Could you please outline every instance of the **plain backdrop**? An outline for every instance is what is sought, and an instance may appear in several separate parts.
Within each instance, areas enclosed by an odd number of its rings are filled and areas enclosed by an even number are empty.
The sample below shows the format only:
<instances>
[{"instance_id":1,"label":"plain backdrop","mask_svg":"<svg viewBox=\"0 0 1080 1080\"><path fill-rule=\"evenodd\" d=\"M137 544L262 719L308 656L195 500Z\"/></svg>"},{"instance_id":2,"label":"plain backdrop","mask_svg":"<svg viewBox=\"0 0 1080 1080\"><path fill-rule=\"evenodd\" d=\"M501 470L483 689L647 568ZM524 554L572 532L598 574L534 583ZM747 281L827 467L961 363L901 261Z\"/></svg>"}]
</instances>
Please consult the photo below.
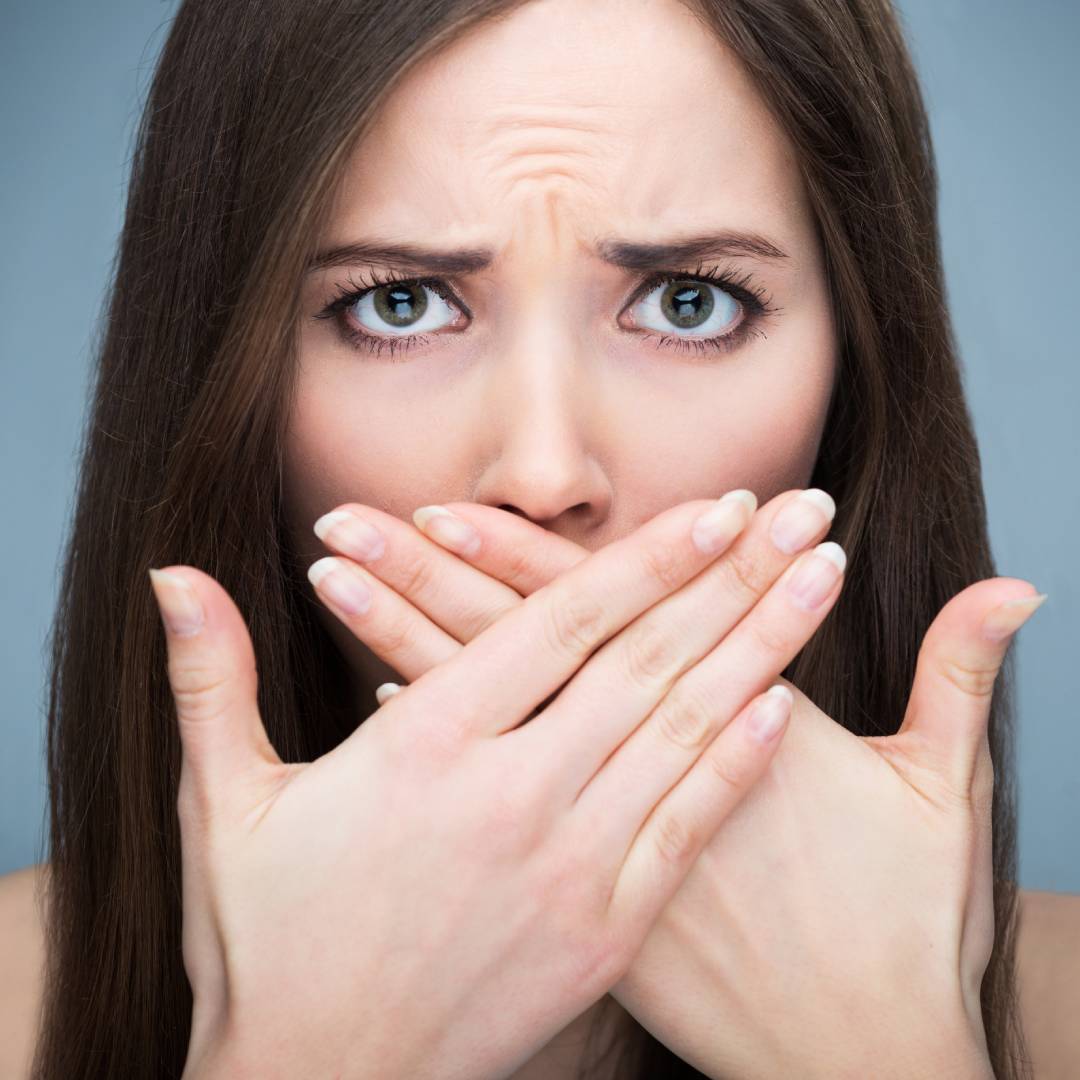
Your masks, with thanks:
<instances>
[{"instance_id":1,"label":"plain backdrop","mask_svg":"<svg viewBox=\"0 0 1080 1080\"><path fill-rule=\"evenodd\" d=\"M940 176L940 218L949 297L983 460L993 547L1000 575L1026 578L1049 597L1016 640L1020 882L1023 887L1080 893L1080 710L1075 689L1080 646L1077 560L1080 525L1080 425L1080 362L1076 258L1080 243L1077 201L1080 7L1071 0L902 0L899 7L929 107ZM112 0L107 4L48 0L32 3L0 2L0 312L0 482L5 526L0 533L0 681L0 874L48 858L43 745L47 631L54 604L61 546L73 504L76 447L87 409L91 339L120 229L135 125L157 56L177 6L174 0Z\"/></svg>"}]
</instances>

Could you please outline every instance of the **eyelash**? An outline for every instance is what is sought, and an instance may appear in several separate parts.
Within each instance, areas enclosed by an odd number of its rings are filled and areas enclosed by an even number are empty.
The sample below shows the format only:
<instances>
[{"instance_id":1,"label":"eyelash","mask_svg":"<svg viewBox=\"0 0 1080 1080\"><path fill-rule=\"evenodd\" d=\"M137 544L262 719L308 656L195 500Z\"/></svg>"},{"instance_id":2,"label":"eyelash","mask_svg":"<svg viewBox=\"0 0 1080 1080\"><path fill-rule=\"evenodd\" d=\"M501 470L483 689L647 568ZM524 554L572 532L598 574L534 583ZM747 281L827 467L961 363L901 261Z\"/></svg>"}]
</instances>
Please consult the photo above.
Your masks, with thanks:
<instances>
[{"instance_id":1,"label":"eyelash","mask_svg":"<svg viewBox=\"0 0 1080 1080\"><path fill-rule=\"evenodd\" d=\"M772 305L764 290L755 284L749 271L739 279L730 271L715 267L707 269L700 265L694 272L660 271L646 278L635 291L628 305L632 305L657 287L671 282L698 281L716 285L739 302L745 313L741 322L727 334L698 338L665 335L647 329L635 328L644 337L659 338L658 347L673 348L677 351L728 352L739 347L752 336L766 336L758 325L768 316L783 310ZM427 342L429 334L381 336L347 326L342 319L343 312L375 289L391 286L427 286L456 308L462 307L441 279L422 277L384 277L372 269L368 278L357 281L352 278L335 286L335 296L315 318L334 318L344 340L355 348L379 355L387 350L392 358L395 351L405 351Z\"/></svg>"}]
</instances>

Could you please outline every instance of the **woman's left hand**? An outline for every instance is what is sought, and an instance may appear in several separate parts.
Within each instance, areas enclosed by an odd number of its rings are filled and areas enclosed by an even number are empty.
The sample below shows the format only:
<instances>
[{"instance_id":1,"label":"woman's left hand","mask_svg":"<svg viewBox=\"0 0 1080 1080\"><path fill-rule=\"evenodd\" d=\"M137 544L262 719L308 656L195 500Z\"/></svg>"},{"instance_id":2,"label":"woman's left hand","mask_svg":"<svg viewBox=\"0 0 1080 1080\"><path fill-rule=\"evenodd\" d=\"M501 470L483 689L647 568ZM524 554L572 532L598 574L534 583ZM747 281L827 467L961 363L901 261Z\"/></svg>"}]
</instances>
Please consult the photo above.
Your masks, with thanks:
<instances>
[{"instance_id":1,"label":"woman's left hand","mask_svg":"<svg viewBox=\"0 0 1080 1080\"><path fill-rule=\"evenodd\" d=\"M1040 601L1028 582L997 577L970 585L947 603L925 634L903 725L894 736L858 737L841 727L789 682L796 701L787 733L767 773L709 842L648 936L630 969L610 991L629 1013L682 1058L712 1077L992 1077L981 1018L980 987L994 938L991 826L993 771L986 735L991 693L1011 635L991 641L980 634L985 618L1005 600ZM511 606L589 553L571 542L493 508L455 502L453 509L483 536L479 551L458 554L464 565L399 519L356 504L348 505L387 535L388 554L364 565L365 579L393 601L380 607L397 625L380 627L364 616L351 629L410 682L444 659ZM1035 608L1029 602L990 617L1001 630L1015 630ZM323 533L328 547L346 556L342 530ZM377 646L393 640L394 656Z\"/></svg>"}]
</instances>

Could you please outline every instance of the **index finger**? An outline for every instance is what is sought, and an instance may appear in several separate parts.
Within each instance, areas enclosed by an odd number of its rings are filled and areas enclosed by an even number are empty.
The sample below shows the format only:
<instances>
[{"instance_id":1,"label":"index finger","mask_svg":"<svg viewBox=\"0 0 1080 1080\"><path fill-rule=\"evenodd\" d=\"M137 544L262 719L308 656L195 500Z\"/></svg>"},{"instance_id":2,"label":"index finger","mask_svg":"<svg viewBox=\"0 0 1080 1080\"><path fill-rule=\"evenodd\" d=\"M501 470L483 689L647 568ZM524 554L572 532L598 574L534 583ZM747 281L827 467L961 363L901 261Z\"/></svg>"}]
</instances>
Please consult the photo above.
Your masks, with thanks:
<instances>
[{"instance_id":1,"label":"index finger","mask_svg":"<svg viewBox=\"0 0 1080 1080\"><path fill-rule=\"evenodd\" d=\"M720 500L695 500L663 511L633 533L599 549L537 591L462 648L456 656L425 673L375 715L394 713L397 703L408 701L421 707L382 722L433 726L441 739L501 734L518 726L536 706L567 682L596 649L648 608L687 583L718 557L750 521L757 503L751 491L731 491ZM717 536L714 550L703 551L694 540L698 522L708 512L715 520Z\"/></svg>"},{"instance_id":2,"label":"index finger","mask_svg":"<svg viewBox=\"0 0 1080 1080\"><path fill-rule=\"evenodd\" d=\"M475 503L456 502L443 504L448 509L474 526L484 539L476 555L458 555L472 566L512 588L526 598L587 557L591 552L574 542L542 528L525 519L494 507Z\"/></svg>"}]
</instances>

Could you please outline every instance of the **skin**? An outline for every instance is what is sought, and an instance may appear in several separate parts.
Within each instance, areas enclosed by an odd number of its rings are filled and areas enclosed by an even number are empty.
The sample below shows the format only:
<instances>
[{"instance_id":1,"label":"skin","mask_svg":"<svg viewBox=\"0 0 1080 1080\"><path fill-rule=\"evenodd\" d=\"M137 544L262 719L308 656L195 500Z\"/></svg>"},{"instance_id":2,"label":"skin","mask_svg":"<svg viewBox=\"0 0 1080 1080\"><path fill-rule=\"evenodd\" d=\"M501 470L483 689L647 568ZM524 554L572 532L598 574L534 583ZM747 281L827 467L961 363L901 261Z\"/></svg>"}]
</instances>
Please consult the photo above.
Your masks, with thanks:
<instances>
[{"instance_id":1,"label":"skin","mask_svg":"<svg viewBox=\"0 0 1080 1080\"><path fill-rule=\"evenodd\" d=\"M498 257L490 268L469 276L439 276L471 314L427 290L426 342L392 355L365 352L342 338L343 326L386 337L418 331L388 325L368 300L336 318L317 319L342 282L369 283L370 266L359 265L314 271L303 284L298 385L287 432L284 473L286 520L294 548L311 562L326 553L311 529L316 518L344 502L361 502L410 522L417 506L466 501L509 510L593 552L677 503L749 487L763 504L781 491L808 486L835 381L837 341L821 251L792 146L767 110L737 58L676 2L534 0L497 25L483 27L417 68L395 89L351 160L318 250L362 239L445 247L493 247ZM665 282L637 292L651 272L613 267L589 252L600 236L660 242L727 228L760 233L788 255L783 261L729 255L654 268L684 275L719 266L762 289L775 311L757 322L755 334L731 351L699 351L661 345L660 336L691 338L724 333L751 313L719 285L701 285L717 307L702 329L680 327L644 301L661 299ZM515 1075L572 1077L595 1005ZM402 681L328 610L319 613L361 687L367 679ZM379 267L382 280L409 276Z\"/></svg>"},{"instance_id":2,"label":"skin","mask_svg":"<svg viewBox=\"0 0 1080 1080\"><path fill-rule=\"evenodd\" d=\"M625 534L660 509L682 500L747 485L764 501L783 488L804 486L811 471L833 376L833 342L820 265L791 157L730 55L698 31L676 4L572 5L545 1L527 6L498 28L488 28L412 75L391 100L380 129L359 151L326 238L331 243L373 232L364 225L376 220L399 239L484 240L507 252L502 268L460 291L477 317L468 334L447 350L406 353L400 366L347 351L329 335L329 324L304 321L301 380L288 446L288 512L296 547L316 558L325 553L309 531L315 517L344 501L365 502L407 521L420 503L467 501L508 508L591 551ZM754 273L786 311L768 328L769 338L709 359L662 350L616 333L614 320L631 280L586 259L573 245L598 232L660 237L708 222L766 229L794 257L789 270L729 259ZM1046 964L1030 959L1031 1015L1046 1019L1044 1064L1050 1060L1051 1037L1068 1025L1050 1023L1046 1004L1066 1002L1067 972L1052 994L1034 980L1062 955L1067 897L1052 897L1061 904L1061 923L1034 916L1025 923L1044 933ZM592 1012L588 1010L515 1074L516 1079L572 1076ZM689 101L722 102L696 132L681 131L695 120L676 108L645 128L657 104L646 91L658 76L692 83ZM396 679L331 613L322 614L352 669ZM725 381L714 392L751 394L719 425L707 411L708 391L690 385L704 379ZM416 429L419 406L430 412L444 443L421 442L410 456L399 433ZM590 71L574 70L572 60L545 42L590 41ZM416 194L407 207L394 204L393 172ZM330 290L327 273L308 283L307 310L320 305L314 294ZM364 379L415 383L407 388L352 385ZM487 116L489 127L470 131L459 116ZM530 80L542 98L544 113L528 109ZM428 167L408 172L407 156L422 154ZM583 141L579 128L586 116L596 137ZM679 218L679 205L701 206L700 214ZM516 349L501 339L529 328ZM545 351L540 341L561 331L563 338ZM1076 1050L1059 1054L1065 1076ZM566 301L576 294L590 303L573 310ZM541 362L546 354L569 361L557 367ZM574 412L575 400L605 405ZM671 187L690 198L659 199ZM450 103L440 84L467 100ZM24 981L40 966L35 952ZM672 491L674 476L688 482ZM586 383L606 376L603 388Z\"/></svg>"}]
</instances>

